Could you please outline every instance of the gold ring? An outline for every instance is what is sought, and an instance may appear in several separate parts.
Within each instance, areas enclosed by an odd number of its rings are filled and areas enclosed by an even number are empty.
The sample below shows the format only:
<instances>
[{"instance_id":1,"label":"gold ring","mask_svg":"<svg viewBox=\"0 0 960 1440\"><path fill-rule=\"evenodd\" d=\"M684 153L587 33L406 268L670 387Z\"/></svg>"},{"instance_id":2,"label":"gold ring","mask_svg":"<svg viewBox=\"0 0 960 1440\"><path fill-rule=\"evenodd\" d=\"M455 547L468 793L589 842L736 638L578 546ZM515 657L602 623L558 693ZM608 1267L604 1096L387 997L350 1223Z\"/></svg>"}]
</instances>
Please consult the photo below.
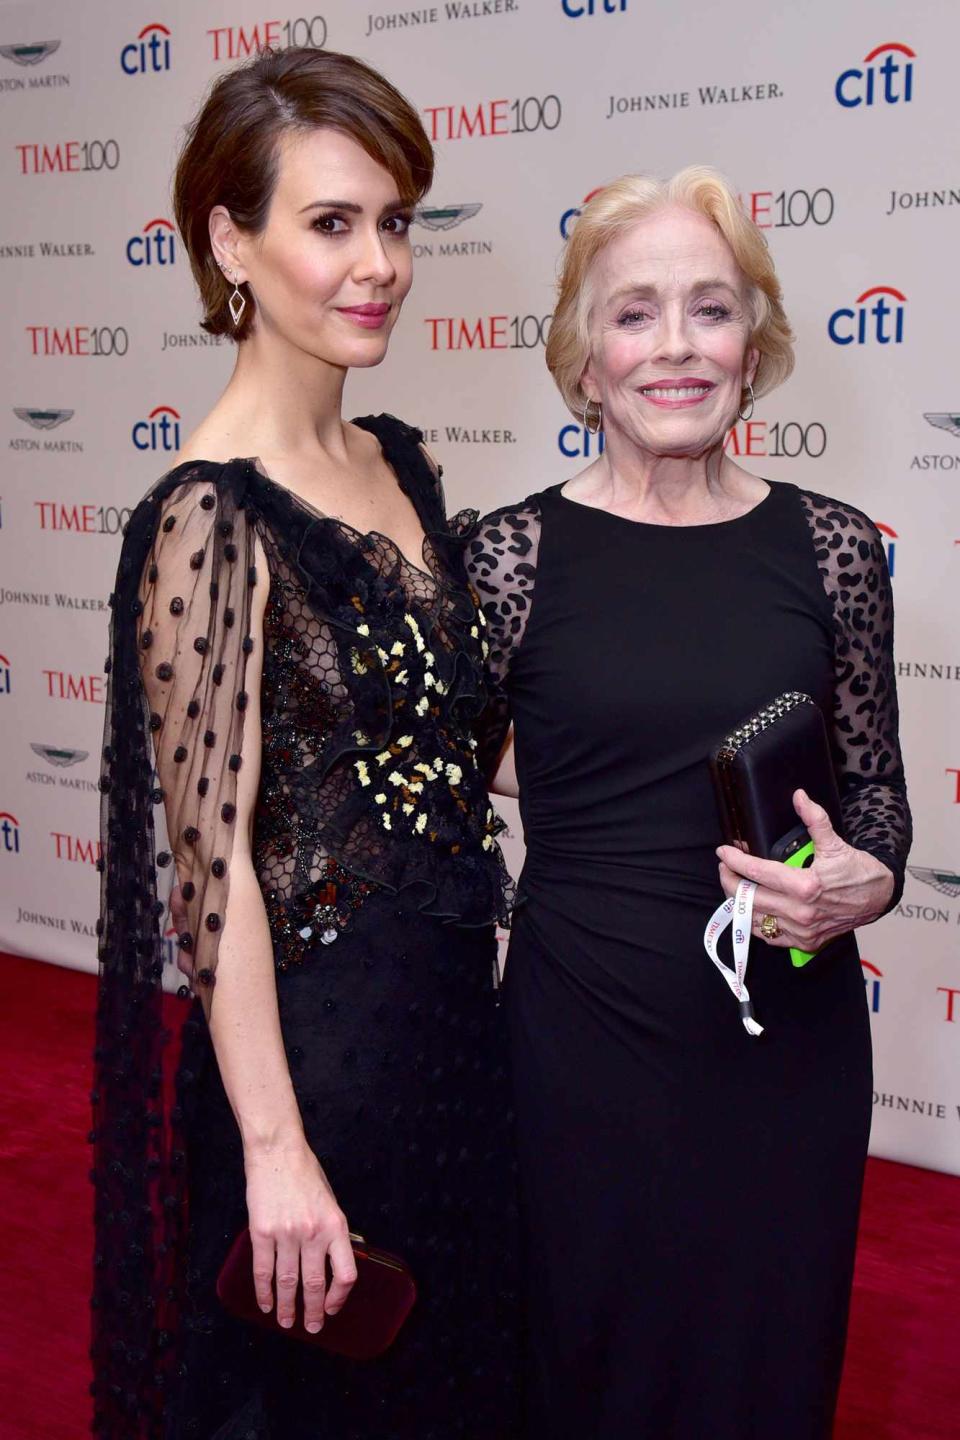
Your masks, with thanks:
<instances>
[{"instance_id":1,"label":"gold ring","mask_svg":"<svg viewBox=\"0 0 960 1440\"><path fill-rule=\"evenodd\" d=\"M760 930L761 934L765 940L770 941L778 939L781 934L781 930L779 922L776 917L770 914L765 914L762 918L760 924Z\"/></svg>"}]
</instances>

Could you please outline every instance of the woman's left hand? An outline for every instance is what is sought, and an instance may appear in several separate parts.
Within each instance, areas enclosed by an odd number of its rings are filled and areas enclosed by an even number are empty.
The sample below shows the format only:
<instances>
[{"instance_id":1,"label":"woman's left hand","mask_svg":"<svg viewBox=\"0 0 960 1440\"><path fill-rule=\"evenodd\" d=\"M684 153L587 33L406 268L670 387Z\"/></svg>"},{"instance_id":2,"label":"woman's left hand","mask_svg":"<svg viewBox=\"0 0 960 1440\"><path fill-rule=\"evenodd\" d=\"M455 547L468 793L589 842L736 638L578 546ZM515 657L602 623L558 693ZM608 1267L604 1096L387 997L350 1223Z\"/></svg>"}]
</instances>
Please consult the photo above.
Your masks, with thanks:
<instances>
[{"instance_id":1,"label":"woman's left hand","mask_svg":"<svg viewBox=\"0 0 960 1440\"><path fill-rule=\"evenodd\" d=\"M887 866L869 854L847 844L837 835L825 810L800 789L793 796L794 809L816 845L813 863L803 870L746 854L730 844L719 847L720 880L726 895L733 896L741 879L754 880L758 885L754 905L753 932L759 936L763 915L775 916L781 933L768 943L781 948L792 947L814 953L836 937L876 920L883 912L893 892L894 878Z\"/></svg>"}]
</instances>

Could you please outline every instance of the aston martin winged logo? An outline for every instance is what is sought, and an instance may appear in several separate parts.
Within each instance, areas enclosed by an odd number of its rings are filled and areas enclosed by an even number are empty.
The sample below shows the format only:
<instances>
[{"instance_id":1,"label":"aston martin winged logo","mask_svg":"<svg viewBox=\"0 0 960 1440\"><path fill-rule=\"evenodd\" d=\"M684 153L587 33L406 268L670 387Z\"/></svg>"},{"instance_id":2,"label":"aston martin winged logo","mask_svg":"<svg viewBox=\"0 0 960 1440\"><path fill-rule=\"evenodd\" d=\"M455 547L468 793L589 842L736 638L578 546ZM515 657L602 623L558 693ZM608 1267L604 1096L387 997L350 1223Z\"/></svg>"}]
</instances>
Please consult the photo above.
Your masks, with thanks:
<instances>
[{"instance_id":1,"label":"aston martin winged logo","mask_svg":"<svg viewBox=\"0 0 960 1440\"><path fill-rule=\"evenodd\" d=\"M954 438L960 439L960 413L945 413L924 413L924 417L931 425L945 430L952 434Z\"/></svg>"},{"instance_id":2,"label":"aston martin winged logo","mask_svg":"<svg viewBox=\"0 0 960 1440\"><path fill-rule=\"evenodd\" d=\"M89 752L39 744L31 742L31 750L54 767L66 768L81 762L88 757Z\"/></svg>"},{"instance_id":3,"label":"aston martin winged logo","mask_svg":"<svg viewBox=\"0 0 960 1440\"><path fill-rule=\"evenodd\" d=\"M14 407L14 412L17 417L37 429L53 429L72 418L75 413L73 409L44 409L20 407Z\"/></svg>"},{"instance_id":4,"label":"aston martin winged logo","mask_svg":"<svg viewBox=\"0 0 960 1440\"><path fill-rule=\"evenodd\" d=\"M0 56L22 66L32 66L40 63L58 50L62 42L58 40L17 44L6 46L0 46Z\"/></svg>"},{"instance_id":5,"label":"aston martin winged logo","mask_svg":"<svg viewBox=\"0 0 960 1440\"><path fill-rule=\"evenodd\" d=\"M935 890L952 898L960 897L960 874L948 871L911 865L907 867L913 877L932 886Z\"/></svg>"},{"instance_id":6,"label":"aston martin winged logo","mask_svg":"<svg viewBox=\"0 0 960 1440\"><path fill-rule=\"evenodd\" d=\"M466 204L435 207L421 207L416 210L414 217L416 222L431 230L448 230L473 217L483 208L481 203Z\"/></svg>"}]
</instances>

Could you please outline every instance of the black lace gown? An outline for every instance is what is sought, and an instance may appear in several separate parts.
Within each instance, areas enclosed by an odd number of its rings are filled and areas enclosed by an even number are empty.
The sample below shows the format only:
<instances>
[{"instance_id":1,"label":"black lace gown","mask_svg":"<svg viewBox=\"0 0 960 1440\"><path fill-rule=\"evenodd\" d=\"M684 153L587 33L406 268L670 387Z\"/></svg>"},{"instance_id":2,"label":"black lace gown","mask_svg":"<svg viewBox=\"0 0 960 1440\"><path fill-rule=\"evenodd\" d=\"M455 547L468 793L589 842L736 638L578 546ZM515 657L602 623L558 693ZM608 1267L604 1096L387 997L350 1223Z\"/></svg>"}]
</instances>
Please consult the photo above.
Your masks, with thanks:
<instances>
[{"instance_id":1,"label":"black lace gown","mask_svg":"<svg viewBox=\"0 0 960 1440\"><path fill-rule=\"evenodd\" d=\"M704 925L721 898L715 850L721 840L706 755L739 721L786 689L808 692L831 721L847 839L889 865L900 893L910 829L897 732L890 587L880 537L865 516L847 506L778 483L755 509L731 522L678 528L636 523L568 500L557 486L483 520L467 566L485 604L496 693L488 717L488 746L495 752L512 717L527 849L505 978L528 1255L535 1435L562 1440L826 1440L841 1368L871 1099L870 1033L856 942L844 936L803 969L792 968L787 951L753 942L748 983L765 1035L749 1039L727 988L703 949Z\"/></svg>"},{"instance_id":2,"label":"black lace gown","mask_svg":"<svg viewBox=\"0 0 960 1440\"><path fill-rule=\"evenodd\" d=\"M422 569L407 563L388 539L321 516L265 477L254 461L180 465L135 510L125 538L115 598L103 787L105 853L95 1103L96 1258L93 1337L95 1433L110 1440L204 1440L510 1440L517 1432L517 1323L513 1137L495 980L495 919L503 913L505 876L472 731L484 702L482 621L462 570L471 514L447 525L440 487L410 428L385 416L358 422L377 437L426 533ZM222 1086L199 996L216 981L217 943L224 927L246 700L245 663L261 640L249 633L252 595L269 585L262 640L262 761L252 849L273 936L282 1037L305 1129L354 1231L409 1260L419 1299L395 1346L379 1361L350 1362L228 1318L215 1299L214 1282L232 1239L247 1221L240 1136ZM177 869L191 919L176 948L187 1013L174 1088L171 1000L160 995L165 949L154 864L168 884ZM141 683L140 664L152 666L163 702L151 712Z\"/></svg>"}]
</instances>

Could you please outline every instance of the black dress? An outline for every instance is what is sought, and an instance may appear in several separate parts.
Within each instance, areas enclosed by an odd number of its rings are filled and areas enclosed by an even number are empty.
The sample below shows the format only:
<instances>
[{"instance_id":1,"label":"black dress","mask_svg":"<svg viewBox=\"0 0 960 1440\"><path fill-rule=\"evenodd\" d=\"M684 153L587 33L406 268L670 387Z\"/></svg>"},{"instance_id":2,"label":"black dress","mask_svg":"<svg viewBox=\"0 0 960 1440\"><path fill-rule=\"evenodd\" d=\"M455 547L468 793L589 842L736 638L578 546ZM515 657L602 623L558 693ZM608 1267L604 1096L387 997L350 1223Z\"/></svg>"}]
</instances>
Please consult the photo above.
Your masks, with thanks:
<instances>
[{"instance_id":1,"label":"black dress","mask_svg":"<svg viewBox=\"0 0 960 1440\"><path fill-rule=\"evenodd\" d=\"M124 543L116 591L103 785L105 854L95 1100L96 1259L93 1338L95 1434L114 1440L451 1440L513 1440L517 1405L516 1207L512 1128L495 973L494 920L503 913L505 876L472 731L484 702L482 621L462 570L471 514L448 526L438 481L419 448L419 433L387 416L357 422L377 436L426 533L422 569L406 562L390 540L321 516L265 477L255 461L183 464L164 478L133 514ZM244 714L251 595L269 584L263 636L262 761L252 848L273 937L282 1037L305 1130L352 1228L411 1263L419 1298L396 1344L380 1361L350 1362L228 1318L215 1299L214 1282L231 1241L246 1222L244 1166L238 1130L225 1095L199 996L213 984L229 876ZM169 1082L173 1048L160 990L165 954L153 860L169 882L176 867L192 921L166 965L190 979L175 1092ZM139 666L154 666L164 703L149 711Z\"/></svg>"},{"instance_id":2,"label":"black dress","mask_svg":"<svg viewBox=\"0 0 960 1440\"><path fill-rule=\"evenodd\" d=\"M527 1243L536 1436L576 1440L823 1440L829 1433L841 1366L871 1100L870 1033L857 947L851 934L796 971L784 951L754 943L748 983L765 1036L748 1038L726 986L703 949L704 925L721 898L715 849L721 840L707 765L709 749L751 712L787 689L809 692L831 718L847 839L890 866L900 891L910 828L897 735L890 589L880 536L864 515L844 505L778 483L754 510L728 523L675 528L633 522L571 501L555 487L483 520L467 566L485 604L497 694L487 719L491 754L513 718L526 853L505 978Z\"/></svg>"}]
</instances>

